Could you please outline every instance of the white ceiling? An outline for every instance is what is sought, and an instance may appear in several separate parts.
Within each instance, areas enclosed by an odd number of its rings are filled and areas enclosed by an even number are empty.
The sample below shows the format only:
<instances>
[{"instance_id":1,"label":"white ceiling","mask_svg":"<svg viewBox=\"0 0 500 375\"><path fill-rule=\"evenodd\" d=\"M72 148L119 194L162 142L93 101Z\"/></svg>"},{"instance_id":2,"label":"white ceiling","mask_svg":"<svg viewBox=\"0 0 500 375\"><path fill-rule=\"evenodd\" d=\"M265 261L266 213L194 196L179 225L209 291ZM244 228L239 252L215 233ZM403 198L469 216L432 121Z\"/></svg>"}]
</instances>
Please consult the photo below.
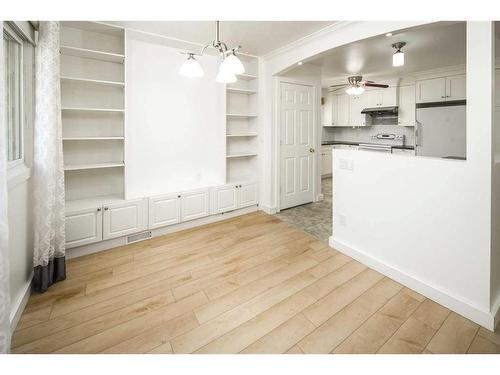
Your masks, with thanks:
<instances>
[{"instance_id":1,"label":"white ceiling","mask_svg":"<svg viewBox=\"0 0 500 375\"><path fill-rule=\"evenodd\" d=\"M396 32L390 37L383 35L367 39L336 48L306 62L322 66L322 80L324 86L338 82L339 76L343 78L351 75L361 75L365 77L394 76L400 76L414 72L423 71L440 67L465 64L466 60L466 24L462 22L441 22ZM390 44L404 40L407 44L403 49L405 56L405 65L401 67L392 67L392 55L394 51Z\"/></svg>"},{"instance_id":2,"label":"white ceiling","mask_svg":"<svg viewBox=\"0 0 500 375\"><path fill-rule=\"evenodd\" d=\"M242 52L260 56L321 29L335 22L333 21L220 21L220 28L221 40L225 42L231 47L242 44ZM215 31L215 22L211 21L120 21L111 23L138 30L145 31L200 44L208 44L214 39Z\"/></svg>"}]
</instances>

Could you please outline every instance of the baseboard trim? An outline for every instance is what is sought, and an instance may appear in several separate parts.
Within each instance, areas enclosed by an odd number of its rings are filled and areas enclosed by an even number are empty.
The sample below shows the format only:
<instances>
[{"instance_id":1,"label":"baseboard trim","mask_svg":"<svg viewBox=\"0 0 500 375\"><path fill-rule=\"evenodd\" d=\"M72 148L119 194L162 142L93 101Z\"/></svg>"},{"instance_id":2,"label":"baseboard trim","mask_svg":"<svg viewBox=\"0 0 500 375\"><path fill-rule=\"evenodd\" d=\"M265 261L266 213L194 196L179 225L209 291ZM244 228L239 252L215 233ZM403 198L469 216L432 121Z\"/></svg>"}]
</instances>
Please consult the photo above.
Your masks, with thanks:
<instances>
[{"instance_id":1,"label":"baseboard trim","mask_svg":"<svg viewBox=\"0 0 500 375\"><path fill-rule=\"evenodd\" d=\"M29 280L26 284L24 288L24 292L19 296L17 301L11 303L10 323L11 333L14 332L28 302L32 289L32 276L30 276Z\"/></svg>"},{"instance_id":2,"label":"baseboard trim","mask_svg":"<svg viewBox=\"0 0 500 375\"><path fill-rule=\"evenodd\" d=\"M318 194L316 198L316 201L323 201L324 199L324 194Z\"/></svg>"},{"instance_id":3,"label":"baseboard trim","mask_svg":"<svg viewBox=\"0 0 500 375\"><path fill-rule=\"evenodd\" d=\"M239 216L259 210L257 206L252 206L228 212L212 215L202 218L178 224L151 230L152 234L152 237L141 241L146 241L152 238L179 231L196 227ZM69 249L66 250L66 259L71 259L91 254L121 246L127 245L126 240L127 236L117 238Z\"/></svg>"},{"instance_id":4,"label":"baseboard trim","mask_svg":"<svg viewBox=\"0 0 500 375\"><path fill-rule=\"evenodd\" d=\"M469 319L489 330L494 330L495 324L495 314L482 310L475 306L442 290L437 287L426 283L416 277L387 264L362 251L353 248L330 237L329 241L329 245L339 251L353 258L367 266L404 285L414 290L428 298Z\"/></svg>"},{"instance_id":5,"label":"baseboard trim","mask_svg":"<svg viewBox=\"0 0 500 375\"><path fill-rule=\"evenodd\" d=\"M494 328L495 328L499 325L500 321L500 293L499 293L496 298L492 305L492 313L494 317Z\"/></svg>"}]
</instances>

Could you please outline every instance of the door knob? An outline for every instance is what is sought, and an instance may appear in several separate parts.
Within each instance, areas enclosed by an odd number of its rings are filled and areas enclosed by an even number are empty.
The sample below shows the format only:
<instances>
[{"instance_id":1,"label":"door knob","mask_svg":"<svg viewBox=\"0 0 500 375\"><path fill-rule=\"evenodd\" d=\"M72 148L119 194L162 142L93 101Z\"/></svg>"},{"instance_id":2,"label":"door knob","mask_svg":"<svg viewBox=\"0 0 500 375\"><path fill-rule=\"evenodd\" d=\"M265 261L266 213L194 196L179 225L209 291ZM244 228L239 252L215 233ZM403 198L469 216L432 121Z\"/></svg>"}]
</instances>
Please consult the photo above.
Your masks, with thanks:
<instances>
[{"instance_id":1,"label":"door knob","mask_svg":"<svg viewBox=\"0 0 500 375\"><path fill-rule=\"evenodd\" d=\"M309 152L310 150L310 153L314 153L315 151L315 149L314 148L310 148Z\"/></svg>"}]
</instances>

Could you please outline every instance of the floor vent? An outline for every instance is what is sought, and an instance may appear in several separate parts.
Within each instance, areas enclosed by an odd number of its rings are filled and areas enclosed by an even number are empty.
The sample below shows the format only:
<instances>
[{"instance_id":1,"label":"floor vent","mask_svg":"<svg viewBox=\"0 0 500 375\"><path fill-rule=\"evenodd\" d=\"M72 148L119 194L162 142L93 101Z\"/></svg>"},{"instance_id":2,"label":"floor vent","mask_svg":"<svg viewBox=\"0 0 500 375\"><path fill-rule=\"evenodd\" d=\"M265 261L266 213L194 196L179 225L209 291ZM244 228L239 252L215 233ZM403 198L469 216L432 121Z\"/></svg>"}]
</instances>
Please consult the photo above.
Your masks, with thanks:
<instances>
[{"instance_id":1,"label":"floor vent","mask_svg":"<svg viewBox=\"0 0 500 375\"><path fill-rule=\"evenodd\" d=\"M147 231L145 232L144 232L128 236L127 239L127 243L137 242L138 241L151 238L152 237L152 233L151 231Z\"/></svg>"}]
</instances>

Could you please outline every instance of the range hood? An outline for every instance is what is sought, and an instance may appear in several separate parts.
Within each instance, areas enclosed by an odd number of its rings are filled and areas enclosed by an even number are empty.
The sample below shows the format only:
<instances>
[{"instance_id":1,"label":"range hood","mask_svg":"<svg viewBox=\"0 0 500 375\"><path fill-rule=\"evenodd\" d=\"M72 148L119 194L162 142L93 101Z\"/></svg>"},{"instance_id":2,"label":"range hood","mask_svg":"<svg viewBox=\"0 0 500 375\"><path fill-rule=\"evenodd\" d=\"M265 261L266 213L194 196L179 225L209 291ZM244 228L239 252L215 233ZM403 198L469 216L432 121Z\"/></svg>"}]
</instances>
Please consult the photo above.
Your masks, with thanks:
<instances>
[{"instance_id":1,"label":"range hood","mask_svg":"<svg viewBox=\"0 0 500 375\"><path fill-rule=\"evenodd\" d=\"M374 116L393 116L398 114L398 106L391 106L387 107L382 107L366 108L361 111L361 114L366 114Z\"/></svg>"}]
</instances>

